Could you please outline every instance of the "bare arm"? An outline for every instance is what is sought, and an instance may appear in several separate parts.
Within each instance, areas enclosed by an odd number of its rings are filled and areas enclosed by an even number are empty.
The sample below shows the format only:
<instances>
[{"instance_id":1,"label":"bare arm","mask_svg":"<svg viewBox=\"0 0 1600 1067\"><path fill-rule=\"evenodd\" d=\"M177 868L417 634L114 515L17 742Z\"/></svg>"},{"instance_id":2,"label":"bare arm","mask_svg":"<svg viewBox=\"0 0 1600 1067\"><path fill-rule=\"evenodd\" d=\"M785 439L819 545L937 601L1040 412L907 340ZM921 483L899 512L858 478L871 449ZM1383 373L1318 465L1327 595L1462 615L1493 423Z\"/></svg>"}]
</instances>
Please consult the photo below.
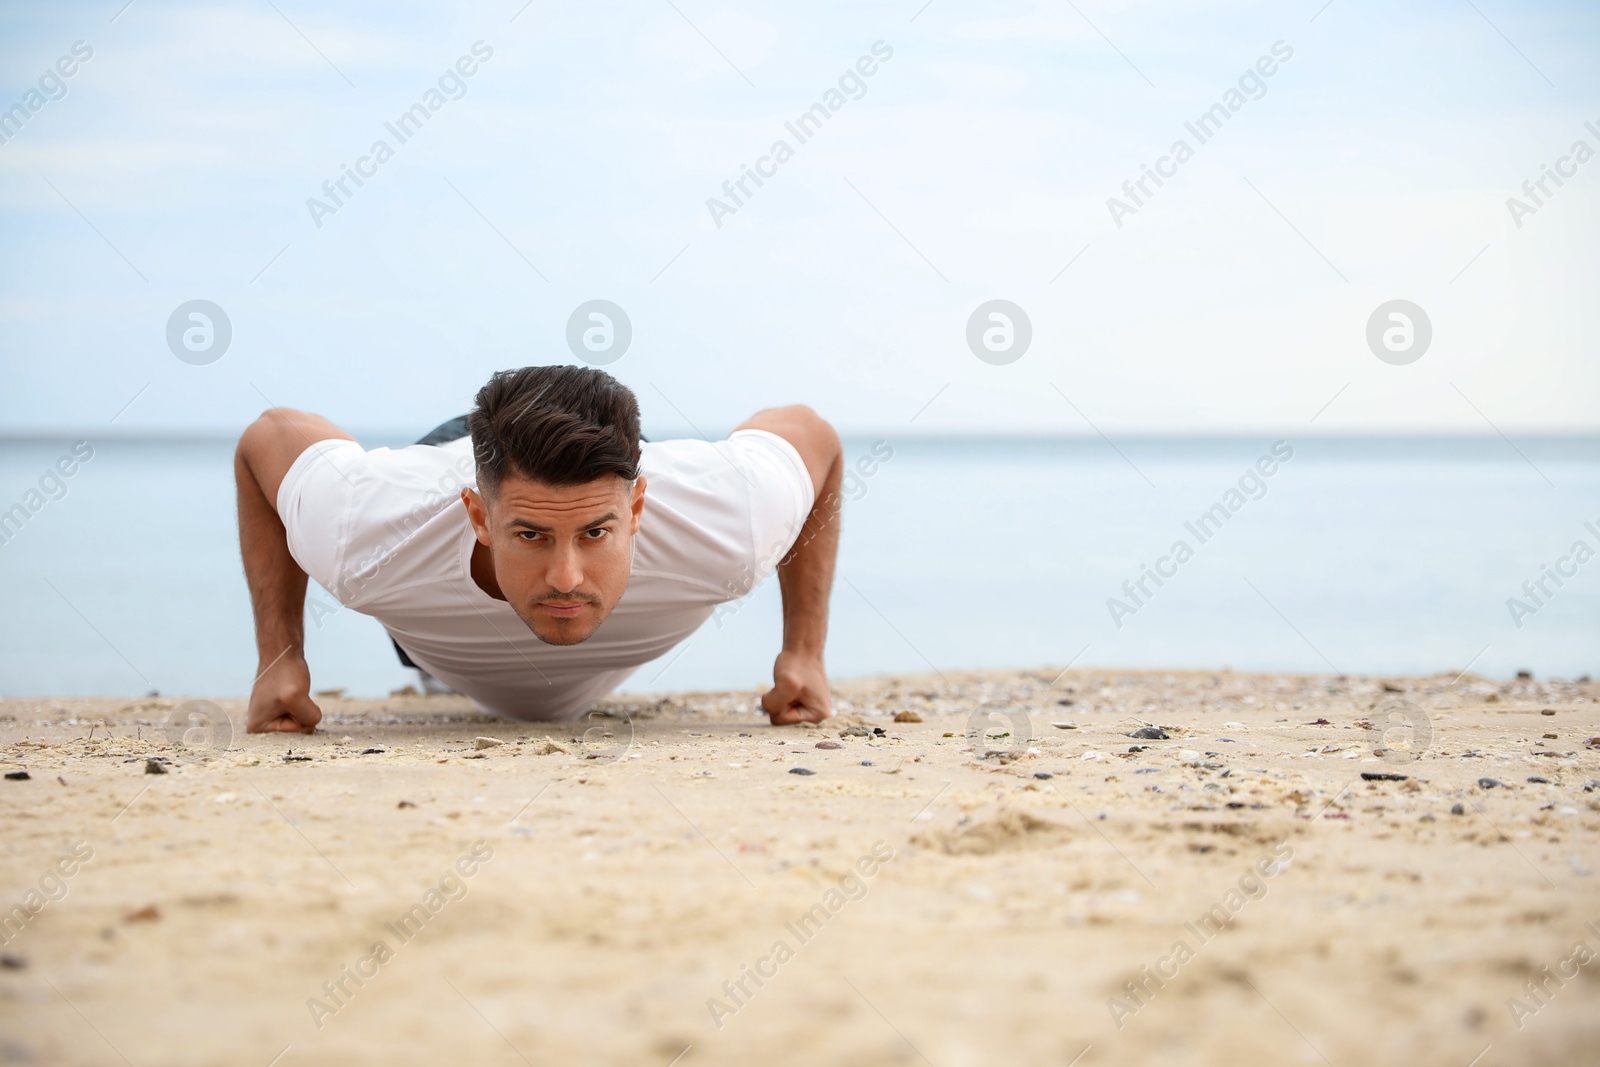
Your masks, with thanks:
<instances>
[{"instance_id":1,"label":"bare arm","mask_svg":"<svg viewBox=\"0 0 1600 1067\"><path fill-rule=\"evenodd\" d=\"M839 539L843 454L839 437L831 426L807 406L793 406L762 411L736 429L761 429L781 436L796 448L806 466L814 491L814 503L792 548L776 568L783 600L783 647L774 665L774 685L761 700L774 725L821 720L831 715L831 700L824 663L829 603Z\"/></svg>"},{"instance_id":2,"label":"bare arm","mask_svg":"<svg viewBox=\"0 0 1600 1067\"><path fill-rule=\"evenodd\" d=\"M241 554L253 605L259 670L251 691L247 728L249 732L282 731L311 732L322 716L310 695L310 674L304 658L303 614L308 577L289 552L284 526L276 510L277 495L285 475L303 450L320 439L355 439L321 416L281 408L266 410L242 435L235 456Z\"/></svg>"}]
</instances>

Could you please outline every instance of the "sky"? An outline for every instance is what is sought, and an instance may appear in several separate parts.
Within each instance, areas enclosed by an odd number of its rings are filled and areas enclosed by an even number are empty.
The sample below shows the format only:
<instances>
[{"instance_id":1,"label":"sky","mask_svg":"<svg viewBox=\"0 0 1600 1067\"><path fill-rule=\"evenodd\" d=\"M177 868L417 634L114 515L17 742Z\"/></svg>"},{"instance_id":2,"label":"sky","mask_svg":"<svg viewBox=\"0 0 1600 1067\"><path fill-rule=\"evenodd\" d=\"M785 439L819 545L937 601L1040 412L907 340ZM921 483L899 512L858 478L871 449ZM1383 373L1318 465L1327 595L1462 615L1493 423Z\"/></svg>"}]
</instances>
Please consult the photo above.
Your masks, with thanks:
<instances>
[{"instance_id":1,"label":"sky","mask_svg":"<svg viewBox=\"0 0 1600 1067\"><path fill-rule=\"evenodd\" d=\"M463 411L494 369L579 360L567 337L607 325L579 307L603 299L626 314L630 343L595 355L640 395L647 429L720 433L765 405L808 402L849 433L1118 434L1305 432L1526 434L1600 431L1600 157L1600 115L1600 10L1589 4L1298 2L721 3L699 0L316 5L302 0L191 3L110 2L0 5L0 181L0 434L231 434L276 404L315 410L356 431L418 432ZM827 117L802 141L788 126L818 103ZM389 126L416 104L427 118L402 139ZM1188 127L1217 104L1224 119L1203 140ZM724 191L756 165L766 178ZM329 193L349 167L368 175Z\"/></svg>"}]
</instances>

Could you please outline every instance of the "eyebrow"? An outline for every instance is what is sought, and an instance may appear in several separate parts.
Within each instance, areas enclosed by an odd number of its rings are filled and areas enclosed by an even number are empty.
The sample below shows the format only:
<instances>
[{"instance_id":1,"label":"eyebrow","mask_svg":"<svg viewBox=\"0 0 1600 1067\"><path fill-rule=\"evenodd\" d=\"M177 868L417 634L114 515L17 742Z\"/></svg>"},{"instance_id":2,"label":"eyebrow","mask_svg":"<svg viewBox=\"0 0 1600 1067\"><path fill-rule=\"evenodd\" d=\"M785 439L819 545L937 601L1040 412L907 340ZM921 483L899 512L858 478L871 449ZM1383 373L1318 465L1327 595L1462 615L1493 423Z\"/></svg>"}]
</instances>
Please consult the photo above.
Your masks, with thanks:
<instances>
[{"instance_id":1,"label":"eyebrow","mask_svg":"<svg viewBox=\"0 0 1600 1067\"><path fill-rule=\"evenodd\" d=\"M538 524L524 518L516 517L507 521L505 525L507 529L514 529L521 528L543 533L553 533L555 528L545 525ZM615 512L609 512L602 516L583 525L580 529L587 530L592 529L609 522L617 521L618 517Z\"/></svg>"}]
</instances>

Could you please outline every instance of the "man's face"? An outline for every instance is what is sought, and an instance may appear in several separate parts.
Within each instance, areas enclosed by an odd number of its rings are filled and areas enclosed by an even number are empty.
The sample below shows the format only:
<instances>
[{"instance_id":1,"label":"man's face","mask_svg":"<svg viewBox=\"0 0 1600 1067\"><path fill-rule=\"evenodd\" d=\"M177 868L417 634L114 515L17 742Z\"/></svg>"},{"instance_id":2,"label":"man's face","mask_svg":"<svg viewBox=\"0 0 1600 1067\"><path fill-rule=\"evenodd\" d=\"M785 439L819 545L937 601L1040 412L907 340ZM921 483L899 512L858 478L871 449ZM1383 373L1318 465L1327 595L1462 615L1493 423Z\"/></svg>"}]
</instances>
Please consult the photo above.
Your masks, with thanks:
<instances>
[{"instance_id":1,"label":"man's face","mask_svg":"<svg viewBox=\"0 0 1600 1067\"><path fill-rule=\"evenodd\" d=\"M463 489L469 517L479 542L489 550L496 584L511 607L540 640L553 645L573 645L588 639L615 607L629 584L632 538L638 531L647 480L641 475L634 484L612 475L576 486L553 486L508 473L493 498L482 497L472 489Z\"/></svg>"}]
</instances>

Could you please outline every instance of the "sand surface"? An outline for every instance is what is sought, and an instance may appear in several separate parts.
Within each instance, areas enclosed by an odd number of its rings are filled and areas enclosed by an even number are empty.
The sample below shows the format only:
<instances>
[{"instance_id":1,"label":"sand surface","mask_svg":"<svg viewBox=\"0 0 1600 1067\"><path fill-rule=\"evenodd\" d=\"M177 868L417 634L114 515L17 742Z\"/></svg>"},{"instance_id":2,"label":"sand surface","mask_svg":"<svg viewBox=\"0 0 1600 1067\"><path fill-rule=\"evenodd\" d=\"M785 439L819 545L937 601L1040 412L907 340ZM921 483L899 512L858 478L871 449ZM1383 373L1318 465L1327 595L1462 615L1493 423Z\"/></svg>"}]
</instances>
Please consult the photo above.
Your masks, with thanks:
<instances>
[{"instance_id":1,"label":"sand surface","mask_svg":"<svg viewBox=\"0 0 1600 1067\"><path fill-rule=\"evenodd\" d=\"M580 727L495 721L458 698L324 699L324 728L309 738L164 728L179 699L0 700L0 763L31 778L0 781L0 906L8 910L0 980L0 1063L177 1065L422 1064L1241 1064L1593 1064L1600 1053L1600 781L1600 687L1593 684L1076 670L889 677L838 683L840 716L819 728L770 728L749 693L625 699ZM1143 726L1163 727L1167 739L1130 739ZM216 701L240 725L243 701ZM970 733L974 708L999 711Z\"/></svg>"}]
</instances>

